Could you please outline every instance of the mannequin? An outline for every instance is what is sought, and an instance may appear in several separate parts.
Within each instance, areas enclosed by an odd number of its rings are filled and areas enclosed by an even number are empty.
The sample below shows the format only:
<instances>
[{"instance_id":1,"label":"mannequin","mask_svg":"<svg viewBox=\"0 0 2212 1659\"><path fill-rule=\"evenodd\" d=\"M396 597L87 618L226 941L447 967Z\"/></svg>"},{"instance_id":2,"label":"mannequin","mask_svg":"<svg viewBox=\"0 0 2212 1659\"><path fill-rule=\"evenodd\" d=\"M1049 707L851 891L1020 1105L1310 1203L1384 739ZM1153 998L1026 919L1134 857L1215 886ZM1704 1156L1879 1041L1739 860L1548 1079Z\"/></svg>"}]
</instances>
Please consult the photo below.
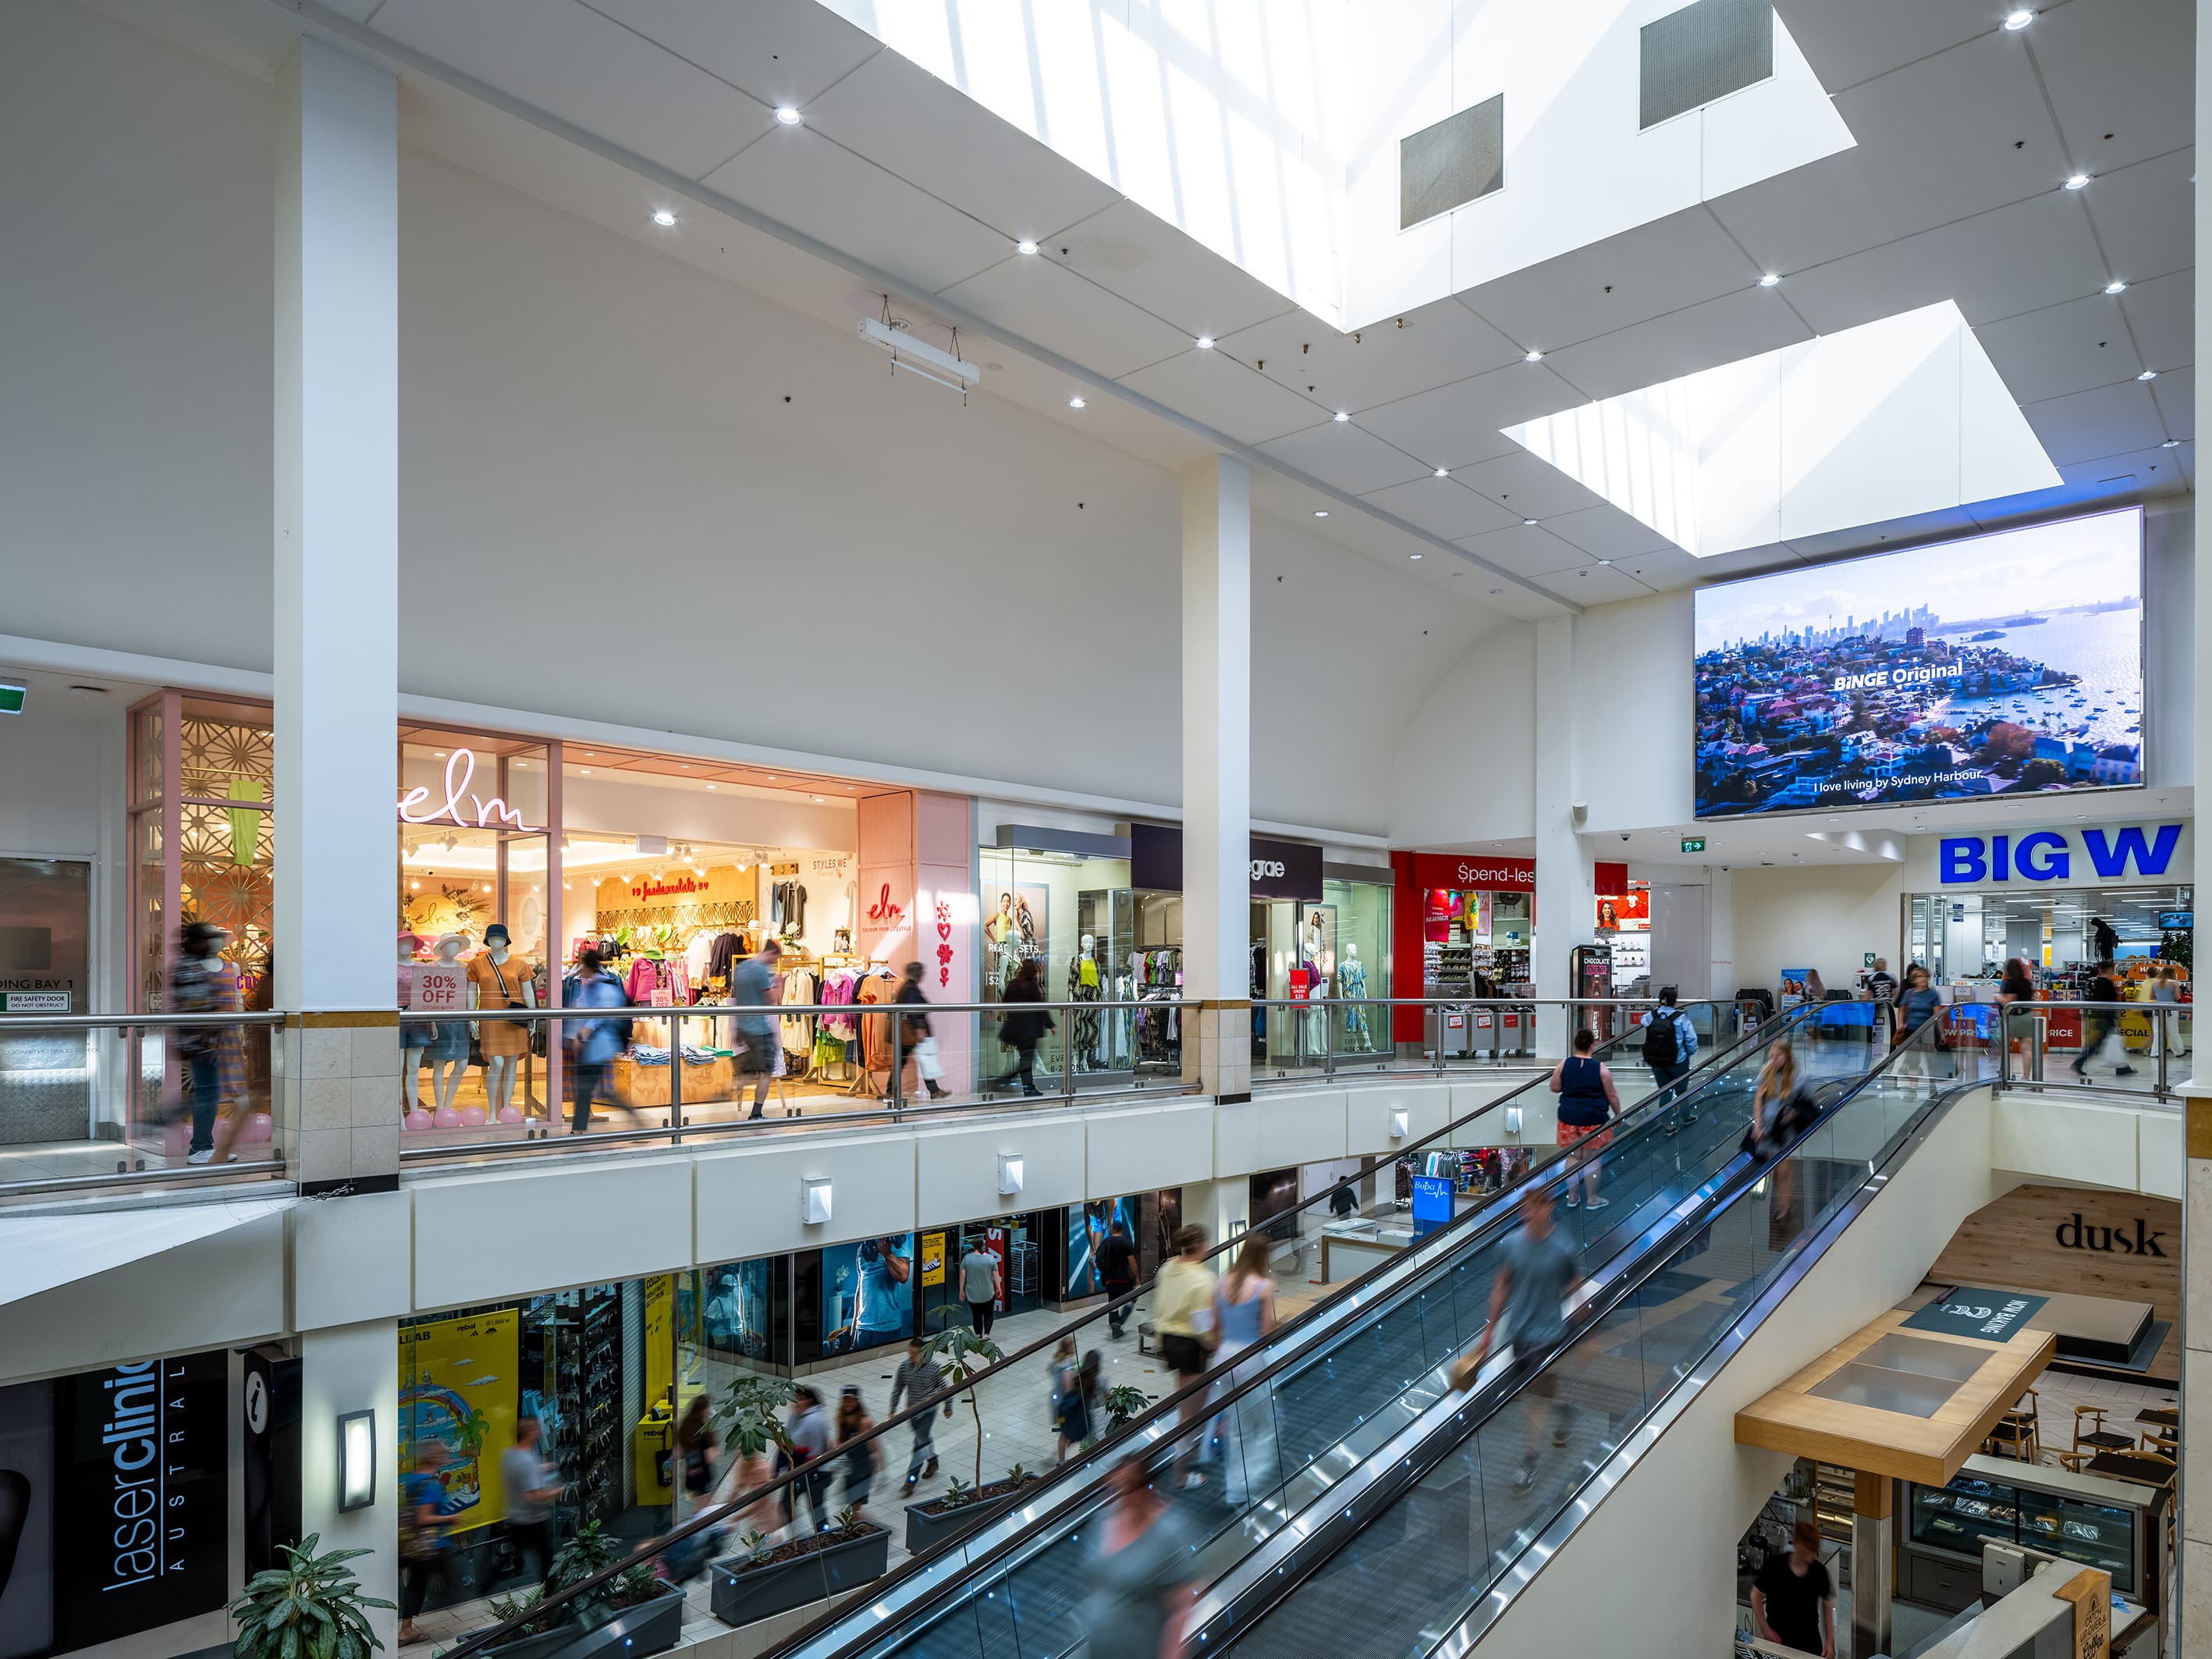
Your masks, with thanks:
<instances>
[{"instance_id":1,"label":"mannequin","mask_svg":"<svg viewBox=\"0 0 2212 1659\"><path fill-rule=\"evenodd\" d=\"M436 1127L459 1127L461 1121L453 1106L468 1062L468 1027L466 1022L453 1019L428 1024L434 1034L425 1052L431 1074ZM434 948L434 960L449 966L459 963L465 941L459 934L447 933L441 937Z\"/></svg>"},{"instance_id":2,"label":"mannequin","mask_svg":"<svg viewBox=\"0 0 2212 1659\"><path fill-rule=\"evenodd\" d=\"M1318 1000L1329 995L1328 966L1321 915L1310 912L1306 917L1300 950L1301 965L1308 969L1309 997ZM1327 1052L1329 1046L1329 1011L1324 1006L1310 1009L1306 1016L1307 1024L1306 1047L1308 1054L1317 1055Z\"/></svg>"},{"instance_id":3,"label":"mannequin","mask_svg":"<svg viewBox=\"0 0 2212 1659\"><path fill-rule=\"evenodd\" d=\"M485 1010L536 1006L534 964L511 951L509 933L504 923L495 922L485 930L485 950L469 963L471 1007ZM530 1032L526 1024L495 1018L476 1021L475 1028L484 1058L486 1097L501 1122L521 1121L522 1112L512 1103L518 1063L529 1048Z\"/></svg>"},{"instance_id":4,"label":"mannequin","mask_svg":"<svg viewBox=\"0 0 2212 1659\"><path fill-rule=\"evenodd\" d=\"M1338 996L1355 1003L1367 995L1366 966L1359 961L1357 945L1349 943L1336 975ZM1362 1052L1373 1051L1366 1007L1353 1005L1345 1010L1345 1025L1349 1045Z\"/></svg>"},{"instance_id":5,"label":"mannequin","mask_svg":"<svg viewBox=\"0 0 2212 1659\"><path fill-rule=\"evenodd\" d=\"M1103 999L1102 976L1095 955L1095 936L1086 933L1081 936L1079 953L1070 960L1066 987L1070 1000L1079 1003L1096 1003ZM1072 1035L1076 1067L1086 1071L1099 1069L1100 1017L1097 1010L1077 1009L1074 1018L1075 1030Z\"/></svg>"},{"instance_id":6,"label":"mannequin","mask_svg":"<svg viewBox=\"0 0 2212 1659\"><path fill-rule=\"evenodd\" d=\"M400 1079L400 1099L404 1122L420 1114L424 1121L409 1127L428 1127L428 1116L422 1111L419 1092L421 1066L425 1050L434 1045L436 1031L433 1022L402 1020L400 1029L403 1066ZM422 940L412 933L402 933L397 937L397 1003L403 1011L413 1007L415 953Z\"/></svg>"}]
</instances>

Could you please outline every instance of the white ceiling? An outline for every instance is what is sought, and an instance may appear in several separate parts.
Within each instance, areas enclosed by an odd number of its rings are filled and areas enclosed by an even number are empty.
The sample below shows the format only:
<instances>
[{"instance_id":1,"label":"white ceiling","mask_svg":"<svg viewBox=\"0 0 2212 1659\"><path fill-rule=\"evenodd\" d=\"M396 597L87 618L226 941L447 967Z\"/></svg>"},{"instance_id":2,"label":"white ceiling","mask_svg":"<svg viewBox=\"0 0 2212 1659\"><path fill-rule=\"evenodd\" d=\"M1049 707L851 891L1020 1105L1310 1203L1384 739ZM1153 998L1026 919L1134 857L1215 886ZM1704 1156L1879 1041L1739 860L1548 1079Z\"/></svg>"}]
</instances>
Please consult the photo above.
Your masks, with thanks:
<instances>
[{"instance_id":1,"label":"white ceiling","mask_svg":"<svg viewBox=\"0 0 2212 1659\"><path fill-rule=\"evenodd\" d=\"M983 387L1170 465L1221 445L1262 458L1255 501L1284 515L1330 514L1320 532L1381 559L1426 558L1419 574L1516 616L1597 603L2082 502L2138 499L2189 488L2193 473L2193 14L2188 0L2053 0L2023 32L2002 33L1990 0L1779 0L1778 10L1857 141L1850 150L1345 337L809 0L96 0L146 26L267 67L270 41L304 24L391 54L408 71L410 139L763 292L849 324L850 271L897 293L902 314L963 324L963 350L1003 364ZM2065 482L2038 495L1695 561L1575 483L1523 459L1499 428L1944 299L1956 299ZM773 105L802 109L803 126L778 126ZM647 222L656 205L680 214L673 232Z\"/></svg>"}]
</instances>

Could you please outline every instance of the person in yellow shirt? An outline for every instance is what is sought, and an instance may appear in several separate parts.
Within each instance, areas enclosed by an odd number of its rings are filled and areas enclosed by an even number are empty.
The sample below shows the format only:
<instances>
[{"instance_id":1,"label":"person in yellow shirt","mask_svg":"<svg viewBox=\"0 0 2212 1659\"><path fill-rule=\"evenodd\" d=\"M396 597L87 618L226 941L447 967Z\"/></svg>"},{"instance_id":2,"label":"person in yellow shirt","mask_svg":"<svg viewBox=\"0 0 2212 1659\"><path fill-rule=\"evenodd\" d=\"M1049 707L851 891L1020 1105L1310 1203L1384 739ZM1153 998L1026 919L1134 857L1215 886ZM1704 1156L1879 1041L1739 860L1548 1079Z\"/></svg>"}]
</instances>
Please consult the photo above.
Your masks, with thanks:
<instances>
[{"instance_id":1,"label":"person in yellow shirt","mask_svg":"<svg viewBox=\"0 0 2212 1659\"><path fill-rule=\"evenodd\" d=\"M1204 1227L1192 1223L1178 1228L1170 1240L1176 1255L1159 1269L1153 1288L1152 1322L1160 1339L1162 1353L1182 1383L1188 1386L1205 1371L1217 1340L1214 1304L1217 1278L1202 1262L1209 1235ZM1179 1423L1186 1427L1204 1416L1206 1390L1193 1389L1180 1401ZM1201 1442L1194 1435L1178 1449L1175 1474L1182 1477ZM1200 1480L1194 1474L1188 1477L1193 1485Z\"/></svg>"}]
</instances>

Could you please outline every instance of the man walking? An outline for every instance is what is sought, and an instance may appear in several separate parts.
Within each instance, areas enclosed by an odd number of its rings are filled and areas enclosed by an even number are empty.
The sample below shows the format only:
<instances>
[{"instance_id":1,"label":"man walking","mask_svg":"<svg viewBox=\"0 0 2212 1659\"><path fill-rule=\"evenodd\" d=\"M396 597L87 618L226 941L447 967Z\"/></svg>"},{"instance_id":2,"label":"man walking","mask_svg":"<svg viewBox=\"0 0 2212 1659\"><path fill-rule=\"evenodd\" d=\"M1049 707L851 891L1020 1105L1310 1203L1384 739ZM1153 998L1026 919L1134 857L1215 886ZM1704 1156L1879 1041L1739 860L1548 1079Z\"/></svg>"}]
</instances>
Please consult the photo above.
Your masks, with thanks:
<instances>
[{"instance_id":1,"label":"man walking","mask_svg":"<svg viewBox=\"0 0 2212 1659\"><path fill-rule=\"evenodd\" d=\"M2107 1041L2114 1038L2121 1001L2118 988L2113 978L2114 964L2109 958L2098 962L2087 1000L2093 1006L2083 1011L2084 1036L2081 1051L2070 1069L2076 1080L2087 1082L2089 1066L2098 1057ZM2133 1076L2134 1068L2127 1063L2125 1051L2123 1048L2113 1070L2118 1077Z\"/></svg>"},{"instance_id":2,"label":"man walking","mask_svg":"<svg viewBox=\"0 0 2212 1659\"><path fill-rule=\"evenodd\" d=\"M1644 1058L1653 1076L1655 1099L1662 1096L1686 1075L1698 1041L1693 1024L1679 1011L1677 987L1666 986L1659 993L1660 1006L1644 1016ZM1674 1133L1680 1126L1670 1120L1666 1133ZM1693 1113L1683 1121L1695 1122Z\"/></svg>"},{"instance_id":3,"label":"man walking","mask_svg":"<svg viewBox=\"0 0 2212 1659\"><path fill-rule=\"evenodd\" d=\"M939 1465L933 1440L937 1414L933 1403L945 1392L945 1381L939 1367L925 1355L924 1344L919 1337L908 1339L906 1356L894 1374L888 1414L896 1415L902 1398L921 1408L909 1420L912 1438L909 1462L904 1480L904 1495L911 1498L919 1479L934 1477ZM946 1419L953 1416L953 1402L947 1397L942 1408Z\"/></svg>"},{"instance_id":4,"label":"man walking","mask_svg":"<svg viewBox=\"0 0 2212 1659\"><path fill-rule=\"evenodd\" d=\"M1503 1243L1484 1329L1475 1346L1454 1366L1453 1384L1462 1392L1472 1387L1493 1345L1508 1344L1515 1350L1508 1392L1526 1389L1532 1399L1549 1402L1552 1445L1567 1447L1575 1407L1557 1401L1557 1370L1539 1370L1567 1334L1565 1303L1580 1279L1575 1249L1553 1230L1552 1201L1544 1182L1532 1182L1523 1190L1521 1231ZM1540 1423L1533 1404L1525 1409L1526 1443L1521 1465L1510 1486L1515 1495L1527 1494L1534 1484Z\"/></svg>"},{"instance_id":5,"label":"man walking","mask_svg":"<svg viewBox=\"0 0 2212 1659\"><path fill-rule=\"evenodd\" d=\"M1868 989L1875 1006L1875 1029L1885 1049L1895 1040L1894 1012L1899 994L1898 981L1888 971L1885 957L1876 957L1867 976Z\"/></svg>"},{"instance_id":6,"label":"man walking","mask_svg":"<svg viewBox=\"0 0 2212 1659\"><path fill-rule=\"evenodd\" d=\"M544 1458L539 1449L543 1425L534 1415L517 1419L514 1443L501 1455L500 1468L509 1531L519 1560L541 1585L549 1578L554 1554L552 1510L562 1491L556 1468Z\"/></svg>"},{"instance_id":7,"label":"man walking","mask_svg":"<svg viewBox=\"0 0 2212 1659\"><path fill-rule=\"evenodd\" d=\"M603 1090L609 1066L629 1044L627 1019L601 1018L572 1022L568 1039L573 1089L572 1134L587 1133L594 1103ZM586 947L578 957L578 972L564 1000L579 1007L621 1007L628 1005L629 998L614 977L605 971L599 952Z\"/></svg>"},{"instance_id":8,"label":"man walking","mask_svg":"<svg viewBox=\"0 0 2212 1659\"><path fill-rule=\"evenodd\" d=\"M773 1018L765 1009L776 1000L775 969L782 950L779 942L771 938L764 942L758 952L736 965L730 976L730 1001L743 1010L735 1018L735 1030L744 1048L738 1060L738 1072L757 1077L749 1120L763 1119L765 1101L773 1077L776 1045Z\"/></svg>"},{"instance_id":9,"label":"man walking","mask_svg":"<svg viewBox=\"0 0 2212 1659\"><path fill-rule=\"evenodd\" d=\"M1116 1340L1123 1338L1127 1320L1135 1304L1124 1300L1135 1288L1138 1268L1137 1254L1123 1222L1117 1218L1112 1222L1108 1237L1099 1250L1098 1263L1101 1282L1109 1302L1121 1304L1110 1308L1108 1316L1111 1337Z\"/></svg>"}]
</instances>

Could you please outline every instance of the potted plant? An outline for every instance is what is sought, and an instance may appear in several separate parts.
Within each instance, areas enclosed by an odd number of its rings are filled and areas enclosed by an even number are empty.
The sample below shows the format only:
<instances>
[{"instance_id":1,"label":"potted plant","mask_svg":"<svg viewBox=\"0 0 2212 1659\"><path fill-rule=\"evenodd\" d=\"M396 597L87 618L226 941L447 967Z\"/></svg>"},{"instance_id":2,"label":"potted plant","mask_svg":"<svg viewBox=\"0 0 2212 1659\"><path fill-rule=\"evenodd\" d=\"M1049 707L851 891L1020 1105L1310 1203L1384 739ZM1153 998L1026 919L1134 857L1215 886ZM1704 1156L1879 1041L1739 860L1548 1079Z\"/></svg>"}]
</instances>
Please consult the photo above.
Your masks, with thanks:
<instances>
[{"instance_id":1,"label":"potted plant","mask_svg":"<svg viewBox=\"0 0 2212 1659\"><path fill-rule=\"evenodd\" d=\"M890 1534L887 1528L863 1517L857 1508L849 1505L838 1512L834 1528L773 1546L757 1532L748 1533L741 1541L743 1553L725 1558L712 1567L711 1605L715 1616L729 1625L741 1626L871 1584L888 1570Z\"/></svg>"},{"instance_id":2,"label":"potted plant","mask_svg":"<svg viewBox=\"0 0 2212 1659\"><path fill-rule=\"evenodd\" d=\"M318 1659L363 1659L383 1645L371 1632L364 1610L393 1608L392 1601L362 1595L357 1579L343 1563L374 1552L356 1548L315 1554L319 1534L309 1534L296 1546L278 1546L286 1565L260 1572L249 1581L227 1610L240 1629L232 1650L238 1659L298 1659L304 1654Z\"/></svg>"},{"instance_id":3,"label":"potted plant","mask_svg":"<svg viewBox=\"0 0 2212 1659\"><path fill-rule=\"evenodd\" d=\"M721 1401L714 1409L711 1421L722 1430L726 1448L738 1457L750 1459L764 1455L771 1446L789 1452L790 1444L781 1412L793 1399L796 1386L788 1379L750 1373L739 1376L726 1387Z\"/></svg>"},{"instance_id":4,"label":"potted plant","mask_svg":"<svg viewBox=\"0 0 2212 1659\"><path fill-rule=\"evenodd\" d=\"M1105 1431L1110 1434L1124 1428L1154 1401L1154 1397L1133 1384L1121 1384L1108 1391L1103 1401L1109 1418Z\"/></svg>"},{"instance_id":5,"label":"potted plant","mask_svg":"<svg viewBox=\"0 0 2212 1659\"><path fill-rule=\"evenodd\" d=\"M570 1601L536 1615L541 1602L616 1563L622 1547L593 1520L557 1552L545 1584L519 1597L492 1599L488 1608L499 1624L514 1626L507 1638L488 1650L505 1659L593 1659L618 1655L632 1659L672 1649L680 1638L684 1603L683 1589L654 1577L649 1564L642 1561Z\"/></svg>"},{"instance_id":6,"label":"potted plant","mask_svg":"<svg viewBox=\"0 0 2212 1659\"><path fill-rule=\"evenodd\" d=\"M982 1431L972 1382L981 1371L1005 1357L999 1346L966 1326L950 1326L928 1339L923 1349L925 1360L934 1360L954 1391L965 1390L976 1433L972 1481L950 1479L945 1494L907 1504L906 1548L915 1555L978 1526L1009 1505L1023 1488L1040 1479L1016 1467L1006 1478L986 1484L981 1474Z\"/></svg>"}]
</instances>

